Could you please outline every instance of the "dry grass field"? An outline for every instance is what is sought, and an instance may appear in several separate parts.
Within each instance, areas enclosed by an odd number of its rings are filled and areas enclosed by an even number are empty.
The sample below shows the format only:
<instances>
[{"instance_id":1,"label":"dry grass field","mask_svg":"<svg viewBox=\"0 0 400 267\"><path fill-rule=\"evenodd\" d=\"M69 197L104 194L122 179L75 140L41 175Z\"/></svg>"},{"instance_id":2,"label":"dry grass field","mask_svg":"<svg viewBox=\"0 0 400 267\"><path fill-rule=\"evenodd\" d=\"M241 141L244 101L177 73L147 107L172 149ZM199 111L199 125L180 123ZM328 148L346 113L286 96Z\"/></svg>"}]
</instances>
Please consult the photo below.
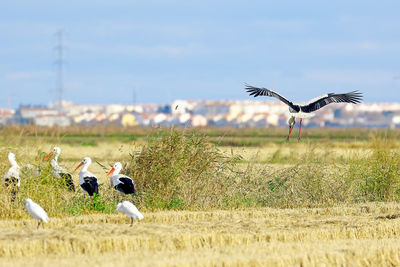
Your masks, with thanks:
<instances>
[{"instance_id":1,"label":"dry grass field","mask_svg":"<svg viewBox=\"0 0 400 267\"><path fill-rule=\"evenodd\" d=\"M270 139L262 133L252 145L207 145L215 142L214 133L206 132L212 137L206 139L174 133L153 136L148 139L121 138L105 131L100 137L90 132L78 135L79 129L73 129L74 136L66 137L66 133L35 132L17 129L0 129L0 173L8 169L7 152L14 152L20 165L30 163L41 168L41 175L35 178L30 174L24 176L17 201L11 203L8 192L0 191L0 266L84 266L332 266L391 266L400 265L400 165L398 132L379 135L363 131L361 137L347 132L348 139L326 138L319 139L305 138L299 143L294 140L288 143ZM42 160L55 144L62 148L60 164L71 172L84 156L91 156L95 161L89 169L98 176L101 185L99 198L91 202L79 189L76 193L68 192L49 175L47 162ZM122 161L128 174L134 178L140 195L121 197L135 203L146 217L129 228L129 218L112 210L121 198L116 196L106 176L107 168L116 161ZM37 224L26 211L22 202L25 197L31 197L48 211L51 221L40 229L36 229ZM229 131L234 141L241 144L241 134L250 140L252 132L237 133ZM74 173L75 185L78 186L78 173ZM316 132L321 136L325 136L323 132Z\"/></svg>"},{"instance_id":2,"label":"dry grass field","mask_svg":"<svg viewBox=\"0 0 400 267\"><path fill-rule=\"evenodd\" d=\"M400 264L400 206L393 203L375 203L330 208L296 209L279 209L263 208L240 210L186 211L162 211L145 213L145 219L129 227L128 219L121 215L91 215L63 218L53 218L44 229L36 230L36 222L30 219L18 220L6 220L0 222L0 265L59 266L244 266L321 266L325 265L380 266L387 265L394 266Z\"/></svg>"}]
</instances>

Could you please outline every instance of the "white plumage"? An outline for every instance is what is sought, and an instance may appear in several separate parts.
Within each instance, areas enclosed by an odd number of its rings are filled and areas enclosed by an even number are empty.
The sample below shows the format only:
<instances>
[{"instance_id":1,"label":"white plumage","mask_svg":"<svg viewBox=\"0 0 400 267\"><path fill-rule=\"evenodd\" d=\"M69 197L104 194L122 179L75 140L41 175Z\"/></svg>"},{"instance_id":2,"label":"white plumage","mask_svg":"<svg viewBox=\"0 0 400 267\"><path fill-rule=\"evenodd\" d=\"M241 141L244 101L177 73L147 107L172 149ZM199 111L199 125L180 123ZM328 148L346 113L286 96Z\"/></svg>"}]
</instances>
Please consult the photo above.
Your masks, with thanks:
<instances>
[{"instance_id":1,"label":"white plumage","mask_svg":"<svg viewBox=\"0 0 400 267\"><path fill-rule=\"evenodd\" d=\"M20 186L20 173L21 169L17 162L16 162L14 153L11 152L8 154L8 158L11 165L11 168L4 174L3 179L4 186L10 190L11 196L11 202L15 201L16 195Z\"/></svg>"},{"instance_id":2,"label":"white plumage","mask_svg":"<svg viewBox=\"0 0 400 267\"><path fill-rule=\"evenodd\" d=\"M58 157L60 156L61 152L61 148L57 147L53 147L53 151L48 154L44 159L45 161L53 155L55 156L52 158L50 163L52 167L51 173L57 178L64 179L66 185L71 191L75 191L74 183L73 182L72 175L63 169L58 163Z\"/></svg>"},{"instance_id":3,"label":"white plumage","mask_svg":"<svg viewBox=\"0 0 400 267\"><path fill-rule=\"evenodd\" d=\"M118 204L116 208L116 210L117 210L126 214L131 220L131 227L133 223L133 219L137 219L140 220L144 218L144 217L138 210L134 204L128 201L123 201L123 202Z\"/></svg>"},{"instance_id":4,"label":"white plumage","mask_svg":"<svg viewBox=\"0 0 400 267\"><path fill-rule=\"evenodd\" d=\"M81 188L89 194L89 196L93 196L94 194L98 194L98 180L96 176L88 170L88 168L92 162L90 158L88 157L84 157L80 164L78 165L74 171L75 172L79 167L83 166L79 174L79 181Z\"/></svg>"},{"instance_id":5,"label":"white plumage","mask_svg":"<svg viewBox=\"0 0 400 267\"><path fill-rule=\"evenodd\" d=\"M133 194L135 193L135 189L133 181L130 177L119 173L122 169L122 165L120 162L116 162L113 166L112 168L107 175L108 177L112 174L114 174L110 177L110 181L113 187L119 192L121 192L125 194Z\"/></svg>"},{"instance_id":6,"label":"white plumage","mask_svg":"<svg viewBox=\"0 0 400 267\"><path fill-rule=\"evenodd\" d=\"M29 198L25 200L26 208L31 216L38 220L39 220L38 227L39 228L41 222L49 223L48 222L49 218L47 214L41 206L34 202Z\"/></svg>"},{"instance_id":7,"label":"white plumage","mask_svg":"<svg viewBox=\"0 0 400 267\"><path fill-rule=\"evenodd\" d=\"M59 166L58 162L58 158L61 153L61 149L58 147L54 147L52 152L51 152L43 159L46 160L52 156L53 155L55 156L52 158L50 163L52 167L51 173L56 177L59 178L61 178L60 173L66 173L61 166Z\"/></svg>"},{"instance_id":8,"label":"white plumage","mask_svg":"<svg viewBox=\"0 0 400 267\"><path fill-rule=\"evenodd\" d=\"M15 154L11 152L8 154L8 158L11 165L11 168L7 171L3 177L3 180L5 184L9 184L13 183L14 184L18 187L20 186L20 167L16 161L15 158Z\"/></svg>"}]
</instances>

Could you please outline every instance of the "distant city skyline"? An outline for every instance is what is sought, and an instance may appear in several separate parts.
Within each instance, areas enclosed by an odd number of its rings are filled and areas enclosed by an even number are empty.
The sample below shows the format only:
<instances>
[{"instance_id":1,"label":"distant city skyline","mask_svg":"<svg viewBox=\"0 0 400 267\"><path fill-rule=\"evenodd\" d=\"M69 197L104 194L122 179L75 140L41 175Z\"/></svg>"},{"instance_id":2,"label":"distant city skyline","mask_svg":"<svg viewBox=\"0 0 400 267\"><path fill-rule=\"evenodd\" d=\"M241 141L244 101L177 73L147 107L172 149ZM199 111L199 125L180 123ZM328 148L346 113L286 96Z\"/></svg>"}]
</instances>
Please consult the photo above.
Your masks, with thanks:
<instances>
[{"instance_id":1,"label":"distant city skyline","mask_svg":"<svg viewBox=\"0 0 400 267\"><path fill-rule=\"evenodd\" d=\"M44 105L58 100L55 91L57 85L56 60L57 30L64 29L65 61L64 76L65 86L64 99L79 104L94 104L169 103L176 99L246 100L251 99L244 90L244 83L270 88L295 101L305 101L328 92L345 92L356 90L363 92L365 102L400 102L400 35L396 33L400 27L400 2L396 1L300 1L180 1L176 0L158 1L80 1L56 2L47 0L31 2L18 0L10 2L2 1L0 5L0 27L2 34L0 45L0 108L7 108L10 102L13 109L21 104Z\"/></svg>"},{"instance_id":2,"label":"distant city skyline","mask_svg":"<svg viewBox=\"0 0 400 267\"><path fill-rule=\"evenodd\" d=\"M0 109L0 125L32 124L42 127L81 125L108 125L152 127L159 126L185 126L202 127L206 126L219 127L255 127L259 128L272 127L287 127L291 116L287 105L281 102L263 101L225 101L221 100L213 101L197 101L177 100L167 105L156 104L118 105L80 105L69 103L64 103L62 109L58 107L20 107L16 110ZM400 103L360 103L356 104L331 104L316 111L312 117L303 120L302 125L306 127L357 127L380 128L400 128Z\"/></svg>"}]
</instances>

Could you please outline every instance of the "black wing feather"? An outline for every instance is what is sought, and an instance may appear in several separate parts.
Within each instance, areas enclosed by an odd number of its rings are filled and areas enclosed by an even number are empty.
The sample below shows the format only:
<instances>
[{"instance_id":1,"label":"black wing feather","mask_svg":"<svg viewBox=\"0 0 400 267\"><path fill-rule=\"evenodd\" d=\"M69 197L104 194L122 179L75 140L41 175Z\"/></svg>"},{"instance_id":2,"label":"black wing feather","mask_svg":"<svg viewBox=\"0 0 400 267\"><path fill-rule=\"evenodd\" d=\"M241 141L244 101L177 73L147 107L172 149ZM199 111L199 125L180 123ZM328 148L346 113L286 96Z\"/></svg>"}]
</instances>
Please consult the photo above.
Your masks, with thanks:
<instances>
[{"instance_id":1,"label":"black wing feather","mask_svg":"<svg viewBox=\"0 0 400 267\"><path fill-rule=\"evenodd\" d=\"M120 183L114 187L116 188L115 189L123 193L128 194L134 194L135 192L134 184L131 178L127 177L122 177L124 178L119 178Z\"/></svg>"},{"instance_id":2,"label":"black wing feather","mask_svg":"<svg viewBox=\"0 0 400 267\"><path fill-rule=\"evenodd\" d=\"M343 94L339 94L331 93L320 98L306 105L300 107L302 111L307 113L315 111L331 103L349 103L356 104L361 102L362 100L362 93L357 91L353 91L348 93Z\"/></svg>"},{"instance_id":3,"label":"black wing feather","mask_svg":"<svg viewBox=\"0 0 400 267\"><path fill-rule=\"evenodd\" d=\"M83 177L84 183L80 184L81 188L89 194L89 196L93 196L94 193L98 194L98 185L97 178L95 177Z\"/></svg>"},{"instance_id":4,"label":"black wing feather","mask_svg":"<svg viewBox=\"0 0 400 267\"><path fill-rule=\"evenodd\" d=\"M75 191L75 189L72 177L73 176L69 173L59 173L59 175L60 175L63 180L64 178L65 184L69 190L73 191L74 193Z\"/></svg>"},{"instance_id":5,"label":"black wing feather","mask_svg":"<svg viewBox=\"0 0 400 267\"><path fill-rule=\"evenodd\" d=\"M248 95L256 97L259 96L267 96L274 97L280 100L292 108L295 109L295 108L292 102L287 99L279 94L269 89L263 88L259 88L246 84L244 85L246 86L245 88L248 93L251 93Z\"/></svg>"}]
</instances>

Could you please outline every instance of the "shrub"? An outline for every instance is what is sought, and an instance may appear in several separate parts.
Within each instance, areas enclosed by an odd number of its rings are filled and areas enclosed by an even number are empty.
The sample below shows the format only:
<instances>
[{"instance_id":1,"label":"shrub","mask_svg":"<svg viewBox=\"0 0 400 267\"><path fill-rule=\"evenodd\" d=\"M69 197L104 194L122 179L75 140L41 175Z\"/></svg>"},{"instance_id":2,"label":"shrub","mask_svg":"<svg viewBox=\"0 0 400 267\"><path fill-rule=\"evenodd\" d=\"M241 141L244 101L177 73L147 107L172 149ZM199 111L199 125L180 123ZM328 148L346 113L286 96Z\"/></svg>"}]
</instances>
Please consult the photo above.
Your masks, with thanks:
<instances>
[{"instance_id":1,"label":"shrub","mask_svg":"<svg viewBox=\"0 0 400 267\"><path fill-rule=\"evenodd\" d=\"M194 131L189 133L176 131L172 129L167 136L163 131L150 136L147 144L137 153L132 153L127 165L128 174L135 179L136 186L140 192L140 198L144 205L149 208L174 208L193 207L200 208L220 206L221 196L225 195L231 184L229 180L230 168L232 165L232 160L224 155L214 146L209 143L204 135L196 134Z\"/></svg>"},{"instance_id":2,"label":"shrub","mask_svg":"<svg viewBox=\"0 0 400 267\"><path fill-rule=\"evenodd\" d=\"M362 201L392 201L400 199L400 194L399 190L400 186L400 156L398 152L392 149L395 147L395 139L379 135L375 135L371 137L371 151L365 156L356 156L351 159L349 169L349 179L353 180L358 190L358 198Z\"/></svg>"}]
</instances>

